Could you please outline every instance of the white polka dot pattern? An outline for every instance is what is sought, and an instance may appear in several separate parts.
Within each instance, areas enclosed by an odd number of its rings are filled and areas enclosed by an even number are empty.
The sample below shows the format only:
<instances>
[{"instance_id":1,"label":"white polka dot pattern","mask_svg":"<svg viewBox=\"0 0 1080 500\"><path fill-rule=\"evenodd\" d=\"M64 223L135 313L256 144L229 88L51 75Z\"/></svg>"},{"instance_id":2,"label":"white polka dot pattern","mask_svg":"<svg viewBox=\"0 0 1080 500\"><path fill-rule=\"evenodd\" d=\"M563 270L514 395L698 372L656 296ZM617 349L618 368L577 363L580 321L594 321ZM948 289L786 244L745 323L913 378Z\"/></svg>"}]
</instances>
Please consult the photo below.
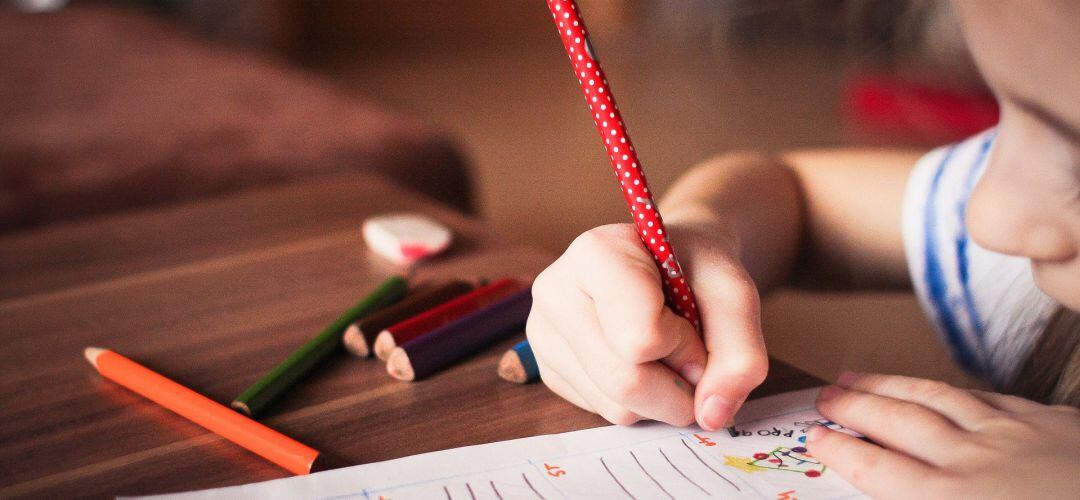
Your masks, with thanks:
<instances>
[{"instance_id":1,"label":"white polka dot pattern","mask_svg":"<svg viewBox=\"0 0 1080 500\"><path fill-rule=\"evenodd\" d=\"M588 33L575 0L546 0L598 131L603 139L606 150L643 243L648 248L662 273L665 293L670 307L700 328L699 314L692 291L684 276L669 241L659 213L653 202L645 177L613 96L589 38Z\"/></svg>"}]
</instances>

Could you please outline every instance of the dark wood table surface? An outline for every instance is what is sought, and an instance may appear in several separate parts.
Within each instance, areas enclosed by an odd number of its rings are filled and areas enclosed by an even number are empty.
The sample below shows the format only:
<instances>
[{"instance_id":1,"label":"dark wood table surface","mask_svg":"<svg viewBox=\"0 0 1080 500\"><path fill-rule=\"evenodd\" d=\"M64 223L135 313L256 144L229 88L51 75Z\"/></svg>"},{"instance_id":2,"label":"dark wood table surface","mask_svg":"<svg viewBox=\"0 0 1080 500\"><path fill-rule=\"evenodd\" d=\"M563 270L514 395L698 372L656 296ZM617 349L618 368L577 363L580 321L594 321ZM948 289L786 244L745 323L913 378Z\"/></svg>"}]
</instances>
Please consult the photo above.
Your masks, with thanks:
<instances>
[{"instance_id":1,"label":"dark wood table surface","mask_svg":"<svg viewBox=\"0 0 1080 500\"><path fill-rule=\"evenodd\" d=\"M484 231L482 224L378 178L366 174L261 190L165 208L66 224L0 238L0 335L4 342L0 376L0 497L96 497L173 492L282 478L288 473L101 377L83 360L82 349L90 345L110 348L225 404L397 268L367 253L360 236L360 225L368 215L405 210L425 213L455 228L457 240L451 252L413 271L416 280L477 276L532 277L554 258L551 254L500 240ZM389 379L380 362L338 355L279 402L262 421L292 437L354 465L454 447L605 425L604 421L557 398L540 383L522 387L501 381L494 373L499 355L517 339L509 339L425 381L410 384ZM815 379L774 360L769 379L756 394L763 395L816 385Z\"/></svg>"}]
</instances>

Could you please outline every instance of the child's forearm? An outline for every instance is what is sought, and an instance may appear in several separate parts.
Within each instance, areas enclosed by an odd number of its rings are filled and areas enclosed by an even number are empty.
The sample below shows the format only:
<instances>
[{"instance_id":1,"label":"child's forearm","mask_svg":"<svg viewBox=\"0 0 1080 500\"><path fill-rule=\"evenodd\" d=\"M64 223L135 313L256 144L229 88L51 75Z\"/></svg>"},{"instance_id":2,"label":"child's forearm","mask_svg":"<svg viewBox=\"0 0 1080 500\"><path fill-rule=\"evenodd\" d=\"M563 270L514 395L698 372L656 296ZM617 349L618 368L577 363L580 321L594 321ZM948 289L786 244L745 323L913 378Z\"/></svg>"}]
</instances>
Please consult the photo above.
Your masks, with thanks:
<instances>
[{"instance_id":1,"label":"child's forearm","mask_svg":"<svg viewBox=\"0 0 1080 500\"><path fill-rule=\"evenodd\" d=\"M666 219L676 233L691 231L721 244L734 243L741 261L762 291L786 284L807 283L816 286L861 288L905 286L908 282L900 229L900 207L907 176L919 155L911 152L879 151L825 150L794 153L780 158L749 154L729 154L690 170L671 187L661 203Z\"/></svg>"},{"instance_id":2,"label":"child's forearm","mask_svg":"<svg viewBox=\"0 0 1080 500\"><path fill-rule=\"evenodd\" d=\"M794 172L779 160L756 154L739 153L728 155L695 167L679 178L666 194L660 204L666 221L678 240L679 232L695 232L695 240L717 245L731 245L760 290L767 290L787 281L800 252L802 213L801 198Z\"/></svg>"}]
</instances>

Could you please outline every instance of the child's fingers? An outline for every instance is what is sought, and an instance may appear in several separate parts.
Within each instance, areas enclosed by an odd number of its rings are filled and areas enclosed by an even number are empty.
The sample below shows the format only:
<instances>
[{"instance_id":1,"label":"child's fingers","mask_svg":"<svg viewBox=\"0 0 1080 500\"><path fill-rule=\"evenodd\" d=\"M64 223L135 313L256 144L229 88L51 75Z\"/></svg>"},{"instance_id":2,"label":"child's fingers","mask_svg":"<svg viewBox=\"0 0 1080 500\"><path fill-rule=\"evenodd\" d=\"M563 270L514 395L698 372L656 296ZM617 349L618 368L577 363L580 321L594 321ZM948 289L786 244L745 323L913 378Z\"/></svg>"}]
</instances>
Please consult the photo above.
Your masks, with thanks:
<instances>
[{"instance_id":1,"label":"child's fingers","mask_svg":"<svg viewBox=\"0 0 1080 500\"><path fill-rule=\"evenodd\" d=\"M916 460L898 453L888 450L846 434L829 430L823 427L814 427L809 430L807 436L807 449L824 464L860 490L874 498L897 498L909 495L915 482L925 486L927 482L938 480L934 469Z\"/></svg>"},{"instance_id":2,"label":"child's fingers","mask_svg":"<svg viewBox=\"0 0 1080 500\"><path fill-rule=\"evenodd\" d=\"M547 387L553 392L559 396L582 409L593 413L597 413L595 409L581 396L573 386L560 375L541 360L537 359L537 366L542 380Z\"/></svg>"},{"instance_id":3,"label":"child's fingers","mask_svg":"<svg viewBox=\"0 0 1080 500\"><path fill-rule=\"evenodd\" d=\"M720 263L714 266L697 266L693 282L703 323L704 344L709 354L704 374L696 389L696 411L698 423L705 429L716 430L726 425L752 390L764 381L768 370L768 360L761 332L758 294L755 286L743 270L732 263Z\"/></svg>"},{"instance_id":4,"label":"child's fingers","mask_svg":"<svg viewBox=\"0 0 1080 500\"><path fill-rule=\"evenodd\" d=\"M583 234L574 241L567 253L568 257L574 259L573 268L578 271L572 278L577 287L595 303L596 314L603 332L614 336L608 338L611 348L628 362L637 363L657 360L672 352L679 342L674 336L657 334L658 323L665 304L659 273L647 252L640 244L631 225L600 226Z\"/></svg>"},{"instance_id":5,"label":"child's fingers","mask_svg":"<svg viewBox=\"0 0 1080 500\"><path fill-rule=\"evenodd\" d=\"M827 418L866 436L888 448L897 450L919 459L939 465L956 458L957 450L964 449L969 441L968 433L938 412L916 403L859 391L849 390L836 386L828 386L822 390L817 401L817 407L821 414Z\"/></svg>"},{"instance_id":6,"label":"child's fingers","mask_svg":"<svg viewBox=\"0 0 1080 500\"><path fill-rule=\"evenodd\" d=\"M557 333L573 355L562 356L553 351L543 359L548 366L564 378L597 412L605 413L596 395L590 394L589 383L605 398L635 415L682 426L693 421L693 390L683 377L656 361L662 358L683 370L689 378L698 378L705 362L704 347L690 324L665 308L659 272L630 225L612 225L594 229L580 236L560 259L537 277L533 284L535 328Z\"/></svg>"},{"instance_id":7,"label":"child's fingers","mask_svg":"<svg viewBox=\"0 0 1080 500\"><path fill-rule=\"evenodd\" d=\"M660 275L651 257L642 246L632 225L623 224L598 227L580 236L567 252L568 269L577 270L569 277L595 305L595 315L608 347L629 364L639 364L665 358L665 362L692 383L696 383L703 372L706 359L704 347L692 325L666 307Z\"/></svg>"},{"instance_id":8,"label":"child's fingers","mask_svg":"<svg viewBox=\"0 0 1080 500\"><path fill-rule=\"evenodd\" d=\"M550 337L557 335L534 307L527 320L526 327L526 333L543 383L556 394L582 409L593 413L597 413L596 409L582 397L580 393L561 375L547 364L546 359L555 355L549 347Z\"/></svg>"},{"instance_id":9,"label":"child's fingers","mask_svg":"<svg viewBox=\"0 0 1080 500\"><path fill-rule=\"evenodd\" d=\"M572 364L581 369L603 394L618 404L643 417L683 427L693 421L693 396L691 386L679 375L667 367L657 362L637 364L627 362L611 350L600 334L601 329L591 302L587 298L574 296L575 292L570 292L565 297L561 310L564 314L554 318L546 318L554 331L558 332L574 355L567 360L547 359L550 365L557 368L560 363ZM561 373L569 379L575 380L570 374L560 369Z\"/></svg>"},{"instance_id":10,"label":"child's fingers","mask_svg":"<svg viewBox=\"0 0 1080 500\"><path fill-rule=\"evenodd\" d=\"M665 307L661 313L657 333L662 334L667 333L679 339L679 343L675 347L673 351L669 353L661 360L663 364L674 370L692 385L697 385L702 379L707 361L707 355L703 341L696 329L684 318Z\"/></svg>"},{"instance_id":11,"label":"child's fingers","mask_svg":"<svg viewBox=\"0 0 1080 500\"><path fill-rule=\"evenodd\" d=\"M1045 406L1038 403L1021 397L972 389L968 392L994 408L1003 411L1013 413L1026 413L1044 410Z\"/></svg>"},{"instance_id":12,"label":"child's fingers","mask_svg":"<svg viewBox=\"0 0 1080 500\"><path fill-rule=\"evenodd\" d=\"M609 398L631 411L646 418L662 421L677 426L685 426L693 421L693 399L691 386L672 370L657 362L637 364L628 363L609 349L605 341L598 335L599 323L593 318L570 325L565 329L558 327L581 367L591 380ZM572 331L575 327L586 331Z\"/></svg>"},{"instance_id":13,"label":"child's fingers","mask_svg":"<svg viewBox=\"0 0 1080 500\"><path fill-rule=\"evenodd\" d=\"M574 354L561 336L541 314L531 314L529 320L529 339L538 362L550 374L544 380L546 385L561 396L580 406L596 413L612 423L620 425L628 425L638 421L642 418L607 396L593 383L578 363ZM574 395L580 397L582 404L571 399Z\"/></svg>"},{"instance_id":14,"label":"child's fingers","mask_svg":"<svg viewBox=\"0 0 1080 500\"><path fill-rule=\"evenodd\" d=\"M854 390L876 394L890 398L912 402L934 410L955 422L964 429L971 430L979 427L980 423L997 415L997 411L981 399L968 391L954 387L943 382L902 376L846 372L839 377L837 385Z\"/></svg>"}]
</instances>

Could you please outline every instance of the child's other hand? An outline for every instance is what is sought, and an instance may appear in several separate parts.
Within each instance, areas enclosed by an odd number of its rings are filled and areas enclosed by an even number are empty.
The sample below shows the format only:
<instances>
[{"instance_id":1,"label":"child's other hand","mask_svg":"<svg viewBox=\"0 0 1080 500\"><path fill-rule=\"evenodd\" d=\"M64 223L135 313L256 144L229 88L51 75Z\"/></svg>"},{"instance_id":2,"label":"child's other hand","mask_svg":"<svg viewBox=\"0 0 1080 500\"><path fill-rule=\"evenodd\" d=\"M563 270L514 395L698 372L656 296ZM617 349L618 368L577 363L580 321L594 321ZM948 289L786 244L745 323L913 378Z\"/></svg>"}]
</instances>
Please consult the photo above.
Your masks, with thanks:
<instances>
[{"instance_id":1,"label":"child's other hand","mask_svg":"<svg viewBox=\"0 0 1080 500\"><path fill-rule=\"evenodd\" d=\"M689 322L666 307L659 273L650 254L641 243L632 224L596 227L577 238L560 258L537 277L533 285L534 304L526 328L544 381L551 390L585 410L594 411L613 423L626 425L641 419L652 419L683 427L695 421L712 430L724 427L752 389L764 380L768 365L760 327L758 294L753 282L724 245L689 234L675 242L684 264L694 261L694 269L688 274L703 320L703 337L698 334Z\"/></svg>"},{"instance_id":2,"label":"child's other hand","mask_svg":"<svg viewBox=\"0 0 1080 500\"><path fill-rule=\"evenodd\" d=\"M1073 498L1080 490L1080 409L1061 406L1047 406L1014 396L959 389L940 382L896 376L844 373L836 384L823 390L816 404L822 415L877 442L878 446L838 432L816 427L808 435L808 451L864 492L876 498Z\"/></svg>"}]
</instances>

